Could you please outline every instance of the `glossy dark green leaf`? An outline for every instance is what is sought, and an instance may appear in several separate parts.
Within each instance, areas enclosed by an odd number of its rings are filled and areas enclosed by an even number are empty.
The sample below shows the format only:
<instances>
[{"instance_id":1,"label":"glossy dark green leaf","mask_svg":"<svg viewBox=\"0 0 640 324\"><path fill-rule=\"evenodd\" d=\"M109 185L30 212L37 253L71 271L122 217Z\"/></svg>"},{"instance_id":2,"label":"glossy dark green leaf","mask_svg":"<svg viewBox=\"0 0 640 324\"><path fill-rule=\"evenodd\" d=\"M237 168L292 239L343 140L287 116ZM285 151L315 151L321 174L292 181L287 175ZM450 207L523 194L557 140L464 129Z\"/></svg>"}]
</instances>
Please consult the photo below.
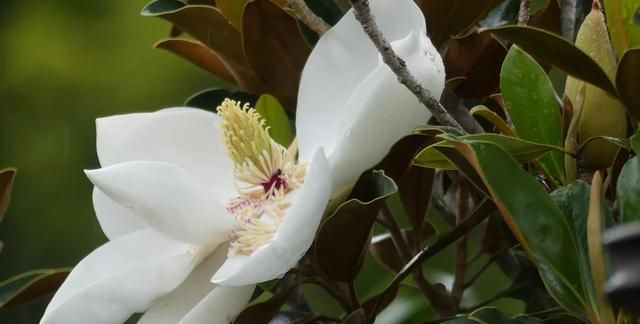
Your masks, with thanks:
<instances>
[{"instance_id":1,"label":"glossy dark green leaf","mask_svg":"<svg viewBox=\"0 0 640 324\"><path fill-rule=\"evenodd\" d=\"M468 318L482 324L523 324L544 323L541 321L537 321L533 319L529 318L511 318L497 309L493 307L484 307L474 311L468 315Z\"/></svg>"},{"instance_id":2,"label":"glossy dark green leaf","mask_svg":"<svg viewBox=\"0 0 640 324\"><path fill-rule=\"evenodd\" d=\"M225 98L233 99L242 103L248 103L253 107L259 98L256 95L241 91L217 88L213 88L198 92L187 99L184 104L185 106L190 107L199 108L215 112L218 106L223 102Z\"/></svg>"},{"instance_id":3,"label":"glossy dark green leaf","mask_svg":"<svg viewBox=\"0 0 640 324\"><path fill-rule=\"evenodd\" d=\"M14 276L0 283L0 309L21 304L52 293L61 285L71 270L64 267L64 269L53 269L35 270Z\"/></svg>"},{"instance_id":4,"label":"glossy dark green leaf","mask_svg":"<svg viewBox=\"0 0 640 324\"><path fill-rule=\"evenodd\" d=\"M288 117L279 101L271 95L266 94L261 96L256 103L255 106L256 111L265 119L269 134L276 142L285 147L288 147L291 143L294 137Z\"/></svg>"},{"instance_id":5,"label":"glossy dark green leaf","mask_svg":"<svg viewBox=\"0 0 640 324\"><path fill-rule=\"evenodd\" d=\"M298 29L296 20L277 5L268 0L252 0L245 5L242 17L242 44L248 63L261 81L268 86L274 96L279 99L287 110L295 112L298 86L300 75L309 54L310 49Z\"/></svg>"},{"instance_id":6,"label":"glossy dark green leaf","mask_svg":"<svg viewBox=\"0 0 640 324\"><path fill-rule=\"evenodd\" d=\"M334 0L305 0L310 9L316 14L324 20L330 25L335 25L340 19L344 15Z\"/></svg>"},{"instance_id":7,"label":"glossy dark green leaf","mask_svg":"<svg viewBox=\"0 0 640 324\"><path fill-rule=\"evenodd\" d=\"M215 52L198 42L190 40L177 38L172 38L159 41L159 42L154 45L155 48L163 49L173 53L189 61L199 67L232 84L236 84L237 82L234 77Z\"/></svg>"},{"instance_id":8,"label":"glossy dark green leaf","mask_svg":"<svg viewBox=\"0 0 640 324\"><path fill-rule=\"evenodd\" d=\"M505 107L513 123L516 132L520 138L542 144L562 147L561 130L561 118L553 86L543 69L527 54L519 48L514 46L508 53L503 65L501 73L501 86ZM550 152L538 160L555 179L564 179L564 159L561 152Z\"/></svg>"},{"instance_id":9,"label":"glossy dark green leaf","mask_svg":"<svg viewBox=\"0 0 640 324\"><path fill-rule=\"evenodd\" d=\"M482 134L477 134L467 135L442 141L434 144L426 148L417 155L414 163L423 167L445 169L451 170L455 168L455 165L439 152L437 148L446 147L454 147L455 140L463 140L484 141L493 143L505 149L520 162L525 162L533 160L550 151L562 151L561 147L536 143L514 137L497 134L487 133Z\"/></svg>"},{"instance_id":10,"label":"glossy dark green leaf","mask_svg":"<svg viewBox=\"0 0 640 324\"><path fill-rule=\"evenodd\" d=\"M363 174L356 184L348 200L339 206L337 210L322 223L316 237L315 250L315 256L323 272L331 279L341 281L349 281L354 279L362 266L363 259L369 245L373 226L381 205L387 197L397 192L397 187L393 180L380 171L374 171Z\"/></svg>"},{"instance_id":11,"label":"glossy dark green leaf","mask_svg":"<svg viewBox=\"0 0 640 324\"><path fill-rule=\"evenodd\" d=\"M594 60L581 50L571 43L561 37L540 29L532 27L511 25L497 28L489 29L490 32L516 44L526 51L540 60L553 65L576 78L594 85L608 92L613 96L616 96L615 87L607 75Z\"/></svg>"},{"instance_id":12,"label":"glossy dark green leaf","mask_svg":"<svg viewBox=\"0 0 640 324\"><path fill-rule=\"evenodd\" d=\"M0 169L0 222L3 219L6 212L7 211L11 196L11 192L14 181L16 174L16 169L10 168Z\"/></svg>"},{"instance_id":13,"label":"glossy dark green leaf","mask_svg":"<svg viewBox=\"0 0 640 324\"><path fill-rule=\"evenodd\" d=\"M621 58L617 68L616 77L616 85L621 99L627 108L629 113L636 121L640 121L640 93L638 85L640 78L640 47L626 51ZM640 31L640 26L636 28Z\"/></svg>"},{"instance_id":14,"label":"glossy dark green leaf","mask_svg":"<svg viewBox=\"0 0 640 324\"><path fill-rule=\"evenodd\" d=\"M583 181L578 180L559 188L550 194L552 200L560 208L572 234L577 249L581 272L581 277L582 283L592 308L597 306L595 295L595 289L591 275L588 249L587 232L587 220L588 218L590 187Z\"/></svg>"},{"instance_id":15,"label":"glossy dark green leaf","mask_svg":"<svg viewBox=\"0 0 640 324\"><path fill-rule=\"evenodd\" d=\"M623 223L640 220L640 158L637 156L627 161L618 178L616 193L617 195L617 200L620 213L620 221Z\"/></svg>"},{"instance_id":16,"label":"glossy dark green leaf","mask_svg":"<svg viewBox=\"0 0 640 324\"><path fill-rule=\"evenodd\" d=\"M519 162L497 145L482 141L467 141L457 144L456 148L470 160L482 177L504 220L529 256L536 265L548 291L559 304L577 314L583 314L587 306L582 284L578 253L570 230L561 211L540 183L521 168Z\"/></svg>"}]
</instances>

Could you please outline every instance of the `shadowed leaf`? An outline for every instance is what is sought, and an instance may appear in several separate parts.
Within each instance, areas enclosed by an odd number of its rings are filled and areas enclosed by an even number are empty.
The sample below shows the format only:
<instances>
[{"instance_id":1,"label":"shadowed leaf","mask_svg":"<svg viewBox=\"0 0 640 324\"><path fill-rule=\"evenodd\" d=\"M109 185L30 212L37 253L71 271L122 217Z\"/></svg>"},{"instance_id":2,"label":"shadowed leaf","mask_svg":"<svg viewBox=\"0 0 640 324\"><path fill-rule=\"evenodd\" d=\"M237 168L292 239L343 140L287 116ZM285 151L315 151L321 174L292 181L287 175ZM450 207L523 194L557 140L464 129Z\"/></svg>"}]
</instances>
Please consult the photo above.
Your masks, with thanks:
<instances>
[{"instance_id":1,"label":"shadowed leaf","mask_svg":"<svg viewBox=\"0 0 640 324\"><path fill-rule=\"evenodd\" d=\"M490 32L516 44L533 56L542 61L553 65L574 77L594 85L606 91L613 96L616 96L615 87L607 75L594 60L581 50L571 43L561 37L540 29L532 27L510 25L487 30Z\"/></svg>"},{"instance_id":2,"label":"shadowed leaf","mask_svg":"<svg viewBox=\"0 0 640 324\"><path fill-rule=\"evenodd\" d=\"M464 80L455 88L455 92L461 96L468 99L480 98L485 97L496 92L499 86L499 76L500 68L507 52L503 46L488 33L475 33L475 32L463 38L459 38L451 40L446 54L444 60L448 79L464 76Z\"/></svg>"},{"instance_id":3,"label":"shadowed leaf","mask_svg":"<svg viewBox=\"0 0 640 324\"><path fill-rule=\"evenodd\" d=\"M640 121L640 93L638 83L640 80L640 48L637 48L626 51L620 60L617 68L616 79L616 84L620 97L627 108L629 113L636 121Z\"/></svg>"},{"instance_id":4,"label":"shadowed leaf","mask_svg":"<svg viewBox=\"0 0 640 324\"><path fill-rule=\"evenodd\" d=\"M365 312L364 309L360 308L354 311L341 321L341 324L362 324L367 322L367 317Z\"/></svg>"},{"instance_id":5,"label":"shadowed leaf","mask_svg":"<svg viewBox=\"0 0 640 324\"><path fill-rule=\"evenodd\" d=\"M7 211L11 196L11 192L16 173L17 171L12 168L0 169L0 222L3 219L6 212Z\"/></svg>"},{"instance_id":6,"label":"shadowed leaf","mask_svg":"<svg viewBox=\"0 0 640 324\"><path fill-rule=\"evenodd\" d=\"M381 205L388 196L397 192L397 188L393 180L380 171L372 171L362 175L356 184L348 200L339 206L337 210L322 223L316 237L315 250L315 256L323 272L331 279L341 281L350 281L356 276L362 266L365 254L369 245L373 226Z\"/></svg>"},{"instance_id":7,"label":"shadowed leaf","mask_svg":"<svg viewBox=\"0 0 640 324\"><path fill-rule=\"evenodd\" d=\"M166 50L175 54L183 58L201 68L232 84L236 84L237 82L224 64L216 54L216 53L200 43L195 41L183 39L177 39L175 38L162 40L155 44L154 47Z\"/></svg>"},{"instance_id":8,"label":"shadowed leaf","mask_svg":"<svg viewBox=\"0 0 640 324\"><path fill-rule=\"evenodd\" d=\"M254 304L246 308L240 313L236 317L232 323L236 324L269 323L278 313L281 307L284 305L291 294L296 288L296 286L292 286L281 291L266 301Z\"/></svg>"},{"instance_id":9,"label":"shadowed leaf","mask_svg":"<svg viewBox=\"0 0 640 324\"><path fill-rule=\"evenodd\" d=\"M256 111L265 119L269 134L275 141L286 148L290 145L294 137L289 120L283 108L277 99L270 95L266 94L261 96L256 103L255 106Z\"/></svg>"},{"instance_id":10,"label":"shadowed leaf","mask_svg":"<svg viewBox=\"0 0 640 324\"><path fill-rule=\"evenodd\" d=\"M268 0L252 0L246 4L242 17L242 41L248 64L252 67L259 79L271 89L273 95L281 101L287 110L294 111L296 102L298 85L301 72L307 58L310 53L310 49L298 29L296 20L275 4Z\"/></svg>"},{"instance_id":11,"label":"shadowed leaf","mask_svg":"<svg viewBox=\"0 0 640 324\"><path fill-rule=\"evenodd\" d=\"M550 0L546 6L536 12L531 18L529 22L529 25L552 32L559 35L561 34L561 9L558 0Z\"/></svg>"},{"instance_id":12,"label":"shadowed leaf","mask_svg":"<svg viewBox=\"0 0 640 324\"><path fill-rule=\"evenodd\" d=\"M527 54L518 47L512 47L506 57L501 72L501 86L505 107L513 123L516 132L520 138L542 144L561 147L562 143L561 136L561 118L553 86L543 69ZM539 158L539 161L555 179L564 179L564 158L560 152L552 152Z\"/></svg>"},{"instance_id":13,"label":"shadowed leaf","mask_svg":"<svg viewBox=\"0 0 640 324\"><path fill-rule=\"evenodd\" d=\"M418 239L422 238L422 227L431 197L433 187L435 170L433 169L410 166L398 184L400 198Z\"/></svg>"},{"instance_id":14,"label":"shadowed leaf","mask_svg":"<svg viewBox=\"0 0 640 324\"><path fill-rule=\"evenodd\" d=\"M0 283L0 309L13 306L27 302L54 292L63 282L71 270L63 267L63 269L55 269L35 270L14 276Z\"/></svg>"},{"instance_id":15,"label":"shadowed leaf","mask_svg":"<svg viewBox=\"0 0 640 324\"><path fill-rule=\"evenodd\" d=\"M230 22L236 29L240 30L242 27L242 15L243 9L248 0L216 0L216 4L218 8L222 13Z\"/></svg>"}]
</instances>

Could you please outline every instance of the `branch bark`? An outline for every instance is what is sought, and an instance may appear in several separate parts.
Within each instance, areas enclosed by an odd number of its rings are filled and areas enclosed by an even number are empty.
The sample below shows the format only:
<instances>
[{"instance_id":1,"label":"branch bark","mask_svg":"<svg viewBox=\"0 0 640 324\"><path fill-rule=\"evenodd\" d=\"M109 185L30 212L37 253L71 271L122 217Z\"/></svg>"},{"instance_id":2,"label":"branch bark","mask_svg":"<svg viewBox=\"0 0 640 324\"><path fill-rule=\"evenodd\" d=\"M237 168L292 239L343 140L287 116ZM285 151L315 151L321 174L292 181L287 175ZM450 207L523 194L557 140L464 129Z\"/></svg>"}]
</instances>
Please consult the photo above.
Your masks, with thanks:
<instances>
[{"instance_id":1,"label":"branch bark","mask_svg":"<svg viewBox=\"0 0 640 324\"><path fill-rule=\"evenodd\" d=\"M574 42L575 32L576 6L576 0L562 0L561 21L561 30L562 36L571 42Z\"/></svg>"},{"instance_id":2,"label":"branch bark","mask_svg":"<svg viewBox=\"0 0 640 324\"><path fill-rule=\"evenodd\" d=\"M320 17L315 14L307 5L304 0L288 0L289 5L295 13L297 17L305 23L305 24L319 35L324 34L331 26Z\"/></svg>"},{"instance_id":3,"label":"branch bark","mask_svg":"<svg viewBox=\"0 0 640 324\"><path fill-rule=\"evenodd\" d=\"M405 62L396 54L391 45L384 37L380 31L370 9L368 0L351 0L352 5L356 19L360 22L365 32L378 50L384 61L394 73L402 84L408 88L442 125L453 127L464 132L460 125L430 93L430 92L421 85L408 69Z\"/></svg>"},{"instance_id":4,"label":"branch bark","mask_svg":"<svg viewBox=\"0 0 640 324\"><path fill-rule=\"evenodd\" d=\"M518 18L518 25L527 25L528 22L530 18L530 10L531 0L521 0Z\"/></svg>"}]
</instances>

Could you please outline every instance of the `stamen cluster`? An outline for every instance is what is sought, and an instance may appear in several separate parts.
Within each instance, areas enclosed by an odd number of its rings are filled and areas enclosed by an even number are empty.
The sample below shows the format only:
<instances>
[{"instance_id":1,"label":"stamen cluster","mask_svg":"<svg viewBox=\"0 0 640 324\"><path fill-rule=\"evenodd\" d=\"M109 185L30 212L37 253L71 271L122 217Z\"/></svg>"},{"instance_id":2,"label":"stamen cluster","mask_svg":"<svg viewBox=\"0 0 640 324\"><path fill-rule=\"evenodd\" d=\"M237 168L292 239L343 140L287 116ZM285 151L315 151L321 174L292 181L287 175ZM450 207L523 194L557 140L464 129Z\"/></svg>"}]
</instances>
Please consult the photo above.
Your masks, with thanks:
<instances>
[{"instance_id":1,"label":"stamen cluster","mask_svg":"<svg viewBox=\"0 0 640 324\"><path fill-rule=\"evenodd\" d=\"M227 149L227 153L234 163L234 175L238 196L229 202L227 209L236 219L241 229L233 232L230 253L244 255L248 255L271 240L279 225L286 215L286 211L291 204L289 193L303 185L307 165L298 165L290 152L285 148L273 140L269 135L265 122L257 112L247 104L241 105L240 103L226 98L217 110L223 120L221 124L221 140Z\"/></svg>"}]
</instances>

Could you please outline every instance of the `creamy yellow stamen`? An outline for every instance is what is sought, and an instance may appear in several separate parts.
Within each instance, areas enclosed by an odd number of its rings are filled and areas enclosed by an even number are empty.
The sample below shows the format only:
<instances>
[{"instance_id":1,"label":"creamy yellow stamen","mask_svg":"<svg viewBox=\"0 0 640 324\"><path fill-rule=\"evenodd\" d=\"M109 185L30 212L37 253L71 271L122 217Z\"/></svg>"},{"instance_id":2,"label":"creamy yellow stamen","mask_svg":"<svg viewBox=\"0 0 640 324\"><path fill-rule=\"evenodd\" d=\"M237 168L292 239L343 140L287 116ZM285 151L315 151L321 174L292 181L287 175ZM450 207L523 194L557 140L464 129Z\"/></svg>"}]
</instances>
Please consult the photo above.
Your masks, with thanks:
<instances>
[{"instance_id":1,"label":"creamy yellow stamen","mask_svg":"<svg viewBox=\"0 0 640 324\"><path fill-rule=\"evenodd\" d=\"M221 141L227 149L227 153L234 163L234 177L239 195L228 203L227 209L235 218L241 229L237 230L232 235L230 254L249 255L259 247L269 242L273 237L278 227L283 220L290 205L287 194L303 185L307 165L297 165L292 153L274 141L268 134L268 130L265 126L265 122L257 112L247 104L243 106L238 102L226 98L223 103L217 108L218 114L222 117L221 130Z\"/></svg>"}]
</instances>

